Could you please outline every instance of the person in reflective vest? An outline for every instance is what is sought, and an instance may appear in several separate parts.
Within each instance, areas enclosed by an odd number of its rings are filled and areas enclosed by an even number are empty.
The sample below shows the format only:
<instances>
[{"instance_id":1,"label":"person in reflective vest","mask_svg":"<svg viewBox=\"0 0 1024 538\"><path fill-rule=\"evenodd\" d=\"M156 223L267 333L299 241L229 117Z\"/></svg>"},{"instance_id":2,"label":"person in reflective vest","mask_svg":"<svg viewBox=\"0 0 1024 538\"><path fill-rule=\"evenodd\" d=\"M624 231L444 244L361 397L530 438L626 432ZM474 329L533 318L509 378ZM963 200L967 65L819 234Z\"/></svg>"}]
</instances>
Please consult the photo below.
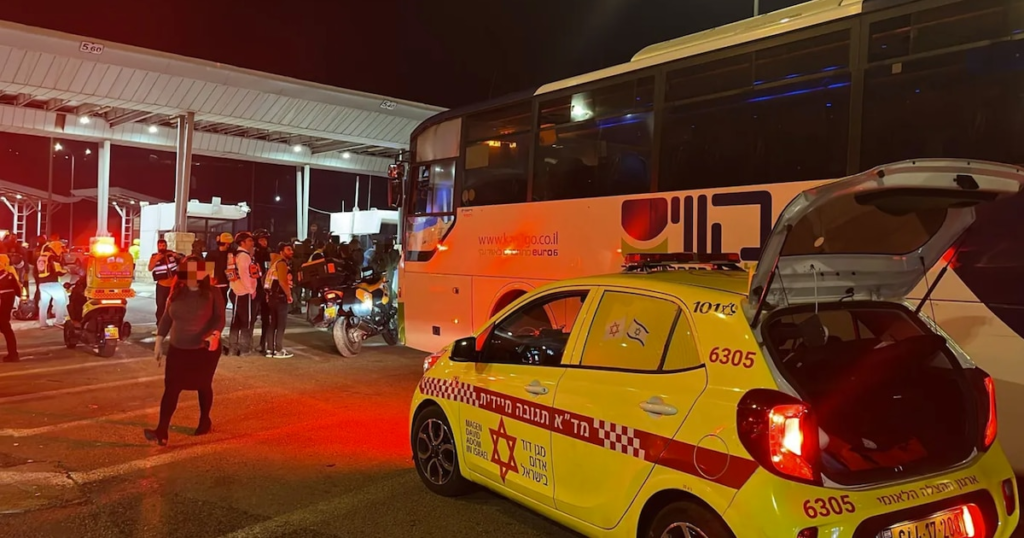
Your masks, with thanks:
<instances>
[{"instance_id":1,"label":"person in reflective vest","mask_svg":"<svg viewBox=\"0 0 1024 538\"><path fill-rule=\"evenodd\" d=\"M10 264L10 260L7 254L0 254L0 332L4 336L7 354L3 357L2 362L19 362L16 336L11 324L11 317L15 301L22 293L22 287L18 277L18 271Z\"/></svg>"},{"instance_id":2,"label":"person in reflective vest","mask_svg":"<svg viewBox=\"0 0 1024 538\"><path fill-rule=\"evenodd\" d=\"M151 255L149 262L149 268L156 283L155 299L156 303L156 320L158 326L164 314L167 302L178 270L178 266L181 256L168 248L167 240L161 239L157 242L157 252Z\"/></svg>"},{"instance_id":3,"label":"person in reflective vest","mask_svg":"<svg viewBox=\"0 0 1024 538\"><path fill-rule=\"evenodd\" d=\"M60 278L68 273L62 264L62 258L64 251L64 245L59 241L53 241L44 246L36 263L36 280L40 295L40 300L38 304L39 316L38 320L40 328L49 328L48 319L49 306L52 301L56 325L62 327L65 321L67 310L67 294L60 282Z\"/></svg>"},{"instance_id":4,"label":"person in reflective vest","mask_svg":"<svg viewBox=\"0 0 1024 538\"><path fill-rule=\"evenodd\" d=\"M253 236L247 232L241 232L235 236L236 252L228 258L227 274L231 289L230 295L233 311L228 344L225 349L228 355L235 354L239 356L248 355L252 349L254 307L260 276L260 270L252 255L255 243Z\"/></svg>"},{"instance_id":5,"label":"person in reflective vest","mask_svg":"<svg viewBox=\"0 0 1024 538\"><path fill-rule=\"evenodd\" d=\"M289 304L293 302L292 290L293 282L290 264L294 254L292 245L281 242L277 248L277 252L273 254L265 276L263 285L268 297L268 307L270 315L270 323L262 328L267 335L265 356L269 358L291 358L293 355L283 348L283 338L286 328Z\"/></svg>"},{"instance_id":6,"label":"person in reflective vest","mask_svg":"<svg viewBox=\"0 0 1024 538\"><path fill-rule=\"evenodd\" d=\"M229 284L227 273L229 253L229 248L234 241L234 237L228 232L223 232L216 238L217 249L208 251L204 260L213 264L211 278L211 283L221 295L227 305Z\"/></svg>"},{"instance_id":7,"label":"person in reflective vest","mask_svg":"<svg viewBox=\"0 0 1024 538\"><path fill-rule=\"evenodd\" d=\"M270 325L270 309L267 299L267 293L263 286L258 284L254 307L254 314L250 320L250 325L254 328L257 316L261 324L261 338L258 350L259 354L265 354L267 349L268 329ZM266 275L268 271L272 254L269 243L270 233L265 229L257 229L253 234L255 242L253 256L253 260L259 267L261 275Z\"/></svg>"}]
</instances>

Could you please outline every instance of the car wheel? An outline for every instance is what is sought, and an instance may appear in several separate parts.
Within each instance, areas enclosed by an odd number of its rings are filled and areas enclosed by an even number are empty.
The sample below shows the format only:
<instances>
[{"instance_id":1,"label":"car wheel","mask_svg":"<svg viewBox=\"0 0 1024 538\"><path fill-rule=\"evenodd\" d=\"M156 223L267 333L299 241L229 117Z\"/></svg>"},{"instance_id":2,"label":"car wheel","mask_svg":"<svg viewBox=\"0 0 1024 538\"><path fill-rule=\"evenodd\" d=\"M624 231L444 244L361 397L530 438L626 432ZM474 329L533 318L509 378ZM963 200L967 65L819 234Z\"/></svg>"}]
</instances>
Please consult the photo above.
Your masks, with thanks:
<instances>
[{"instance_id":1,"label":"car wheel","mask_svg":"<svg viewBox=\"0 0 1024 538\"><path fill-rule=\"evenodd\" d=\"M428 489L437 494L447 497L454 497L464 495L472 491L472 484L461 475L458 452L450 425L443 411L438 407L431 406L420 413L415 422L412 434L412 446L416 464L417 473Z\"/></svg>"},{"instance_id":2,"label":"car wheel","mask_svg":"<svg viewBox=\"0 0 1024 538\"><path fill-rule=\"evenodd\" d=\"M362 340L361 336L356 328L350 325L348 317L341 317L333 324L332 333L336 347L342 356L348 358L356 356L361 350L362 344Z\"/></svg>"},{"instance_id":3,"label":"car wheel","mask_svg":"<svg viewBox=\"0 0 1024 538\"><path fill-rule=\"evenodd\" d=\"M703 506L690 501L681 501L670 504L662 509L652 520L647 530L642 536L650 538L734 538L733 534L719 517Z\"/></svg>"}]
</instances>

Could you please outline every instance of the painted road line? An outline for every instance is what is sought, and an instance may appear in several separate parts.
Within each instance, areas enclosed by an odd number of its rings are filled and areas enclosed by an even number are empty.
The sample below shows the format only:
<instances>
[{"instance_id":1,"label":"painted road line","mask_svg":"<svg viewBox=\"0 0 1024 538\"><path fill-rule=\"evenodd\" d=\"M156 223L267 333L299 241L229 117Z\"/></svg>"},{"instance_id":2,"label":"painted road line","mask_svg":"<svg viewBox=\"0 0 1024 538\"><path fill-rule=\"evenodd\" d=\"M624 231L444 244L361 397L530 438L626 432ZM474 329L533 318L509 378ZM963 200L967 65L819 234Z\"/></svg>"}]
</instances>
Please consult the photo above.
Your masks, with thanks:
<instances>
[{"instance_id":1,"label":"painted road line","mask_svg":"<svg viewBox=\"0 0 1024 538\"><path fill-rule=\"evenodd\" d=\"M402 495L411 481L416 479L409 473L401 473L381 482L374 482L373 485L337 498L279 516L257 524L222 536L221 538L268 538L293 534L299 529L315 529L320 526L333 528L337 516L358 509L370 509L389 497ZM330 529L324 529L326 533Z\"/></svg>"},{"instance_id":2,"label":"painted road line","mask_svg":"<svg viewBox=\"0 0 1024 538\"><path fill-rule=\"evenodd\" d=\"M143 383L163 379L164 375L162 374L157 376L153 376L113 382L71 388L40 392L0 398L0 404L4 404L54 396L84 392L100 389Z\"/></svg>"},{"instance_id":3,"label":"painted road line","mask_svg":"<svg viewBox=\"0 0 1024 538\"><path fill-rule=\"evenodd\" d=\"M343 418L332 420L318 419L259 432L242 434L220 439L213 439L182 448L160 449L162 453L157 455L89 471L56 472L50 473L0 471L0 485L14 485L31 482L36 483L41 480L55 485L66 484L62 477L70 478L75 485L84 485L98 482L176 462L228 450L236 450L241 446L246 446L263 439L288 436L294 433L307 432L319 428L333 428L346 424L349 420Z\"/></svg>"},{"instance_id":4,"label":"painted road line","mask_svg":"<svg viewBox=\"0 0 1024 538\"><path fill-rule=\"evenodd\" d=\"M121 364L146 360L153 360L151 356L134 358L104 361L94 361L78 364L41 368L0 373L0 377L8 377L41 373L78 369L99 366L112 365Z\"/></svg>"},{"instance_id":5,"label":"painted road line","mask_svg":"<svg viewBox=\"0 0 1024 538\"><path fill-rule=\"evenodd\" d=\"M110 423L135 416L147 414L155 414L159 412L160 406L107 415L55 424L35 428L19 429L0 429L0 437L29 437L80 426ZM250 389L222 395L218 395L218 401L227 400L242 396L251 396L257 393L273 394L278 391L266 391L258 389Z\"/></svg>"}]
</instances>

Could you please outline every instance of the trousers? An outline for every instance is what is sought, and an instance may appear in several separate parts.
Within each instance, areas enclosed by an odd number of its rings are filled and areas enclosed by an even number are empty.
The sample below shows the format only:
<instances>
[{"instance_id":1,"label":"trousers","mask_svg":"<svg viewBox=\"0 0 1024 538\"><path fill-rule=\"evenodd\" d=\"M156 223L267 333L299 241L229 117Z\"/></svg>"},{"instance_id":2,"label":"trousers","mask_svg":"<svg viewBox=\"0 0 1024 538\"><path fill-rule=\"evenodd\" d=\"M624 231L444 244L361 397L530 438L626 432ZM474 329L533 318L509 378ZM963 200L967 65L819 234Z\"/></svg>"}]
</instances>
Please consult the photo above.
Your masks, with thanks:
<instances>
[{"instance_id":1,"label":"trousers","mask_svg":"<svg viewBox=\"0 0 1024 538\"><path fill-rule=\"evenodd\" d=\"M37 285L40 293L40 301L37 303L39 312L39 326L43 328L47 327L49 303L52 299L56 325L64 325L67 312L67 293L63 287L59 282L46 282Z\"/></svg>"},{"instance_id":2,"label":"trousers","mask_svg":"<svg viewBox=\"0 0 1024 538\"><path fill-rule=\"evenodd\" d=\"M239 354L247 354L251 351L253 335L254 298L247 294L239 296L232 291L230 295L232 299L233 310L228 345L230 350Z\"/></svg>"}]
</instances>

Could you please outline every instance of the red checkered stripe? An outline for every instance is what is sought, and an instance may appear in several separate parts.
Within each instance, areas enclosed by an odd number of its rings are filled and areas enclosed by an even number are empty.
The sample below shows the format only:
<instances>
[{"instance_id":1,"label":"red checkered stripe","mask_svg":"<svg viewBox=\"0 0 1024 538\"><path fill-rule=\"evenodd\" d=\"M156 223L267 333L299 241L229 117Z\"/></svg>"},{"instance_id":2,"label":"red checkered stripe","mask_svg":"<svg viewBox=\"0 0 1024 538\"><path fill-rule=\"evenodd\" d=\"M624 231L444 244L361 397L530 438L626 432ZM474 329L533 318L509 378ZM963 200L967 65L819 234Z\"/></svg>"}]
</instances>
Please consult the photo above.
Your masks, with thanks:
<instances>
[{"instance_id":1,"label":"red checkered stripe","mask_svg":"<svg viewBox=\"0 0 1024 538\"><path fill-rule=\"evenodd\" d=\"M423 394L434 397L445 399L479 407L479 402L475 386L455 380L424 377L421 381L420 386L420 390Z\"/></svg>"},{"instance_id":2,"label":"red checkered stripe","mask_svg":"<svg viewBox=\"0 0 1024 538\"><path fill-rule=\"evenodd\" d=\"M645 450L641 446L641 438L636 435L634 428L621 425L598 419L595 419L595 426L597 427L599 438L603 440L603 444L604 448L642 459L645 459Z\"/></svg>"},{"instance_id":3,"label":"red checkered stripe","mask_svg":"<svg viewBox=\"0 0 1024 538\"><path fill-rule=\"evenodd\" d=\"M757 462L734 455L730 455L615 423L519 398L469 384L456 379L424 378L420 381L420 391L425 395L464 403L521 422L584 442L714 482L733 489L742 487L758 467ZM718 476L710 478L701 473L695 463L698 452L701 460L721 462L726 470Z\"/></svg>"}]
</instances>

